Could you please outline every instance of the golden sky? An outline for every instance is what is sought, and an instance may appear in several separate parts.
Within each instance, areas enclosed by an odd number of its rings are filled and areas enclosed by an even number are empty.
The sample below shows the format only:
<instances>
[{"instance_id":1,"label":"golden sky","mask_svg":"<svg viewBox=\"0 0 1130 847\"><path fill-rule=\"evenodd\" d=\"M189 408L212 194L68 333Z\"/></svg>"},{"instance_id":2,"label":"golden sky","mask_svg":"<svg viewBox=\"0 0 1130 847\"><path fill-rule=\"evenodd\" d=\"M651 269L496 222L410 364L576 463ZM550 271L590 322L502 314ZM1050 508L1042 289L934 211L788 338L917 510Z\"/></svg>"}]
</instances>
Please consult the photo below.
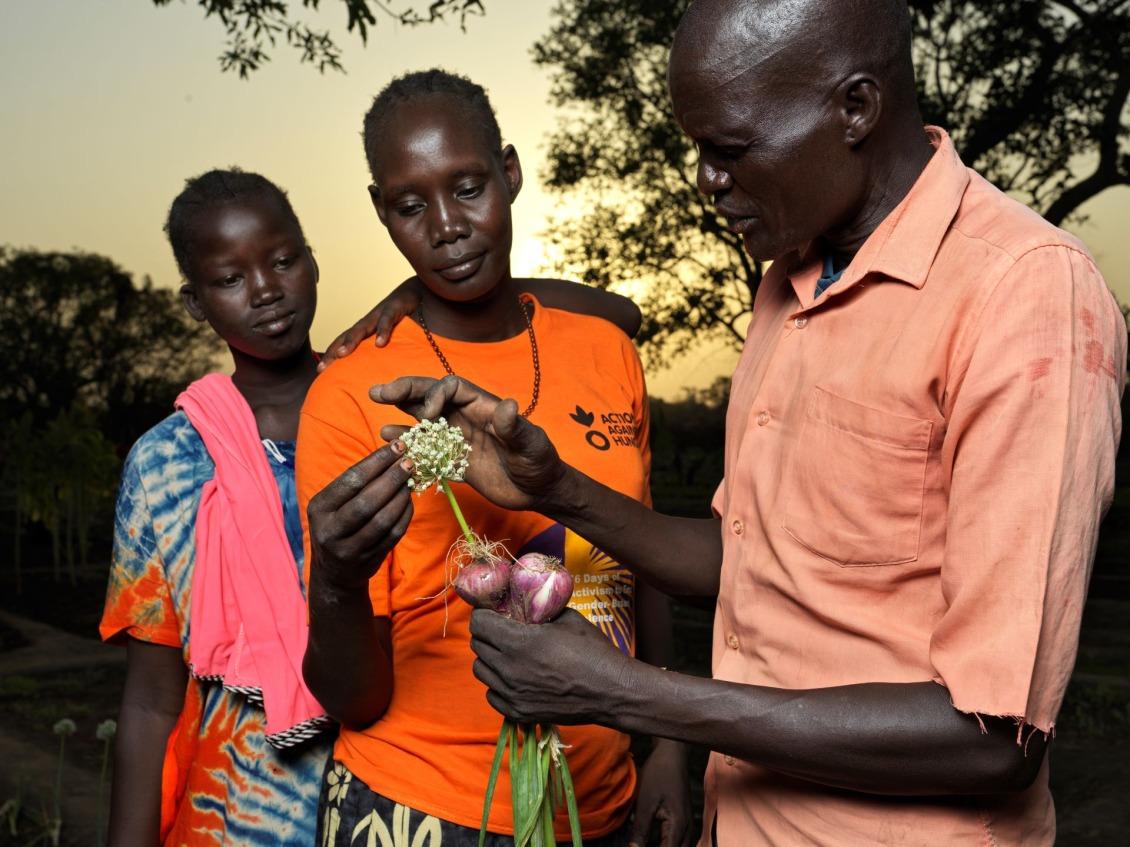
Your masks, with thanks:
<instances>
[{"instance_id":1,"label":"golden sky","mask_svg":"<svg viewBox=\"0 0 1130 847\"><path fill-rule=\"evenodd\" d=\"M316 25L332 29L343 49L347 74L317 72L284 47L247 82L220 70L216 59L224 43L221 26L205 19L194 1L158 9L148 0L38 0L4 3L0 15L0 163L0 243L48 249L78 249L105 254L139 277L148 273L158 285L175 286L179 278L161 227L169 204L187 178L213 167L235 165L263 173L287 189L322 268L318 316L313 329L315 347L324 345L409 272L371 210L360 134L361 118L375 93L396 74L436 66L463 73L488 88L506 140L516 145L524 164L525 186L515 205L514 273L533 274L544 260L539 238L559 202L540 187L545 137L555 124L546 75L531 62L528 48L549 29L550 0L486 0L487 16L470 19L464 34L455 22L408 29L383 19L371 32L367 49L344 31L344 14L335 0L323 0L321 13L305 13ZM1090 220L1071 228L1087 242L1120 300L1130 303L1130 242L1125 233L1130 214L1130 188L1108 191L1082 209ZM737 356L725 349L698 350L650 380L653 394L675 397L684 385L702 385L732 368Z\"/></svg>"}]
</instances>

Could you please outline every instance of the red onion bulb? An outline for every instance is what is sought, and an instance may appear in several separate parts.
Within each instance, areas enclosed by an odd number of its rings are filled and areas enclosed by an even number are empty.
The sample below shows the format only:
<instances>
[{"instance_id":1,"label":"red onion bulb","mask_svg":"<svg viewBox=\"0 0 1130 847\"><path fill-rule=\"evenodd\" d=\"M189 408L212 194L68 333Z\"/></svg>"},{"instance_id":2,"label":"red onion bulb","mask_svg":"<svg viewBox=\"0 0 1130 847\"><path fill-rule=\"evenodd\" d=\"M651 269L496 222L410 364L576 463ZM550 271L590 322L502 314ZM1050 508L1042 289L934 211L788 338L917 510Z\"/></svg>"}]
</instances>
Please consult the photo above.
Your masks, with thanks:
<instances>
[{"instance_id":1,"label":"red onion bulb","mask_svg":"<svg viewBox=\"0 0 1130 847\"><path fill-rule=\"evenodd\" d=\"M465 601L476 608L483 608L504 612L507 604L510 579L510 569L506 561L500 558L477 559L459 570L453 582L457 594Z\"/></svg>"},{"instance_id":2,"label":"red onion bulb","mask_svg":"<svg viewBox=\"0 0 1130 847\"><path fill-rule=\"evenodd\" d=\"M549 622L558 616L568 604L573 588L573 578L557 558L537 553L529 553L521 557L510 565L510 595L509 610L511 617L520 621L537 624Z\"/></svg>"}]
</instances>

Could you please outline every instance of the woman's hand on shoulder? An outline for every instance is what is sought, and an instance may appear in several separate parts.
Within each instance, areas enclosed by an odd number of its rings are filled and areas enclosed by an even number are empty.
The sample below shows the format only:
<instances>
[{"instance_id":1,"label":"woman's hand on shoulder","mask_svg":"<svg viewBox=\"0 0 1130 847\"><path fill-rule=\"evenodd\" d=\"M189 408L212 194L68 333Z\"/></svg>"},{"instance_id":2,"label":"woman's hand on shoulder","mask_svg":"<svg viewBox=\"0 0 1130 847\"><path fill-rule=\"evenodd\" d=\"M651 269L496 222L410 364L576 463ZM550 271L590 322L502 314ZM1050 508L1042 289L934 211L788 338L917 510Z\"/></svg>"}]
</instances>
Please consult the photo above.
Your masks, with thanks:
<instances>
[{"instance_id":1,"label":"woman's hand on shoulder","mask_svg":"<svg viewBox=\"0 0 1130 847\"><path fill-rule=\"evenodd\" d=\"M327 348L318 365L318 371L322 371L334 361L350 354L368 337L375 336L374 343L378 348L387 345L394 327L411 314L420 306L422 284L416 276L407 279L399 285L351 327L336 337Z\"/></svg>"}]
</instances>

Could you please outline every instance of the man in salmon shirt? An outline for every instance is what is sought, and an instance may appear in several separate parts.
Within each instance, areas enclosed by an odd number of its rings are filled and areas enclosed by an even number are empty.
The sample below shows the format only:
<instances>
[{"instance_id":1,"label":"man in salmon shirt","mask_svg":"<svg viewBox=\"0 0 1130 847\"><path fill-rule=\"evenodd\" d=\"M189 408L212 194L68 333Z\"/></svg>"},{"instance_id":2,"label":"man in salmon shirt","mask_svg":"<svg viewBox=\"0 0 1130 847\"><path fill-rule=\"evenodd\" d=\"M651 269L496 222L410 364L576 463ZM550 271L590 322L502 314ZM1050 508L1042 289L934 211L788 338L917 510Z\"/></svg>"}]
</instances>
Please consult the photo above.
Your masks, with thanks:
<instances>
[{"instance_id":1,"label":"man in salmon shirt","mask_svg":"<svg viewBox=\"0 0 1130 847\"><path fill-rule=\"evenodd\" d=\"M373 388L372 397L426 418L445 413L473 438L470 484L500 506L540 511L583 535L652 584L675 595L717 596L712 679L698 679L647 666L616 651L582 617L568 612L550 626L526 626L477 610L471 623L478 675L494 708L519 720L592 723L710 746L703 845L1049 845L1056 828L1045 753L1072 668L1099 523L1111 500L1128 337L1120 311L1084 246L965 169L944 130L923 126L915 98L907 7L897 1L697 0L679 26L670 58L669 83L675 117L699 149L698 184L756 260L774 260L758 292L728 411L725 474L707 521L659 516L564 464L542 431L516 415L516 407L453 377L440 382L412 377Z\"/></svg>"}]
</instances>

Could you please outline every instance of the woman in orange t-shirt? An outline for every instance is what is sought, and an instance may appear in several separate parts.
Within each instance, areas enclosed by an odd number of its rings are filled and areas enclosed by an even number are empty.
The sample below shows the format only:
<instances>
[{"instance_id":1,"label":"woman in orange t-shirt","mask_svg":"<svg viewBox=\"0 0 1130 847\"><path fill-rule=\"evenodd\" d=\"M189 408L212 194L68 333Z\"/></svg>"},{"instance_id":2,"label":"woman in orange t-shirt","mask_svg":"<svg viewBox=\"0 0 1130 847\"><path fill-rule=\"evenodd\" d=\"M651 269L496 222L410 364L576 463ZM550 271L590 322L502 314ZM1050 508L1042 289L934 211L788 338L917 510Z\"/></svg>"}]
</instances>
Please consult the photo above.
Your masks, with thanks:
<instances>
[{"instance_id":1,"label":"woman in orange t-shirt","mask_svg":"<svg viewBox=\"0 0 1130 847\"><path fill-rule=\"evenodd\" d=\"M565 459L630 497L649 501L648 407L642 368L630 340L614 326L598 318L546 307L528 292L538 284L510 277L511 205L522 184L521 168L513 146L504 146L485 92L468 80L437 70L395 79L375 100L364 124L365 149L375 183L369 188L378 216L424 286L415 319L399 326L383 349L365 344L327 369L312 386L301 416L297 473L300 504L308 504L311 632L304 668L310 689L344 725L322 790L319 846L391 842L476 845L486 783L501 718L485 700L485 687L473 676L469 635L470 607L446 593L447 555L460 530L444 497L409 497L398 441L381 448L380 426L413 421L368 400L369 386L406 374L439 376L454 372L503 395L526 399L525 415L550 432ZM690 826L683 750L671 741L659 740L637 778L626 735L595 726L563 727L586 844L611 846L645 841L653 820L662 821L665 845L686 844ZM560 556L574 577L573 605L623 651L662 664L654 645L667 639L662 625L654 638L645 631L652 617L644 607L660 608L624 567L584 540L538 514L497 509L464 485L455 490L470 526L518 555L535 550ZM491 845L512 843L510 788L503 768L488 823ZM570 826L562 813L555 829L566 840Z\"/></svg>"}]
</instances>

